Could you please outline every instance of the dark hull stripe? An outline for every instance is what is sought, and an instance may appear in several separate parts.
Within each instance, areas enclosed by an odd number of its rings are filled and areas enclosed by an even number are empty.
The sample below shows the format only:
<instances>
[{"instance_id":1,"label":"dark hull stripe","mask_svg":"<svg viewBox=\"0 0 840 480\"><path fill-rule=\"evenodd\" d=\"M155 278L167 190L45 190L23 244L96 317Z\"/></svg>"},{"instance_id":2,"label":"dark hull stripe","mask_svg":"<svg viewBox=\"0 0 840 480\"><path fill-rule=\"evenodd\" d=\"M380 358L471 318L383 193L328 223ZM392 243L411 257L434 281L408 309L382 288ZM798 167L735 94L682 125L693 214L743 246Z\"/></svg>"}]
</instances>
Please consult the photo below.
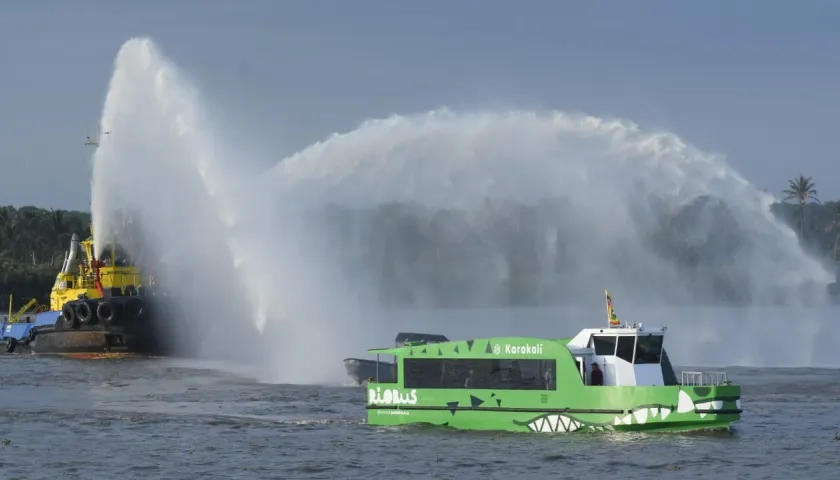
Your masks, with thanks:
<instances>
[{"instance_id":1,"label":"dark hull stripe","mask_svg":"<svg viewBox=\"0 0 840 480\"><path fill-rule=\"evenodd\" d=\"M367 405L365 409L372 410L406 410L429 411L466 411L511 412L550 413L561 414L615 414L620 415L632 413L630 410L608 409L573 409L567 408L563 409L549 408L524 408L502 407L482 407L456 406L452 407L446 406L417 406ZM742 414L742 409L724 409L720 410L694 410L694 413L701 413L721 415L727 415Z\"/></svg>"},{"instance_id":2,"label":"dark hull stripe","mask_svg":"<svg viewBox=\"0 0 840 480\"><path fill-rule=\"evenodd\" d=\"M454 410L463 411L511 412L555 413L590 413L613 414L624 414L626 410L604 409L576 409L528 408L496 407L484 407L458 406L454 407L444 406L414 406L410 405L406 406L382 405L367 405L366 408L372 410L408 410L431 411L450 411Z\"/></svg>"}]
</instances>

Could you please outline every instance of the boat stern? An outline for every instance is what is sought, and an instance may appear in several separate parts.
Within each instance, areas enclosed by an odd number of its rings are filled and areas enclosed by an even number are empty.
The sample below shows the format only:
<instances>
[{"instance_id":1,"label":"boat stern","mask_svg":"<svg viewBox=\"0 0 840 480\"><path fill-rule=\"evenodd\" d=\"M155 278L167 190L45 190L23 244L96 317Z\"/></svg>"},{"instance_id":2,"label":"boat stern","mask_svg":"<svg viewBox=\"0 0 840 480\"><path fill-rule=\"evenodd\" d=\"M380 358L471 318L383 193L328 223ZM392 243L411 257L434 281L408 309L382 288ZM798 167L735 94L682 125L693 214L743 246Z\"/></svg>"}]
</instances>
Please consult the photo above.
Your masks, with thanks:
<instances>
[{"instance_id":1,"label":"boat stern","mask_svg":"<svg viewBox=\"0 0 840 480\"><path fill-rule=\"evenodd\" d=\"M716 426L728 427L732 423L739 421L742 412L741 405L741 387L727 380L725 372L683 372L677 408L677 413L686 413L695 414L699 422Z\"/></svg>"},{"instance_id":2,"label":"boat stern","mask_svg":"<svg viewBox=\"0 0 840 480\"><path fill-rule=\"evenodd\" d=\"M47 311L28 315L18 321L10 320L0 323L0 340L3 344L4 353L14 353L19 346L34 338L35 327L50 326L54 325L60 313L56 311Z\"/></svg>"},{"instance_id":3,"label":"boat stern","mask_svg":"<svg viewBox=\"0 0 840 480\"><path fill-rule=\"evenodd\" d=\"M694 412L702 416L711 414L718 415L734 415L740 417L741 411L741 400L740 402L741 388L737 385L723 385L721 386L696 386L683 389L683 392L690 391L692 398Z\"/></svg>"},{"instance_id":4,"label":"boat stern","mask_svg":"<svg viewBox=\"0 0 840 480\"><path fill-rule=\"evenodd\" d=\"M377 381L380 383L391 383L396 381L397 375L397 368L396 364L373 360L354 358L348 358L344 360L345 368L349 378L358 385L365 385L373 381Z\"/></svg>"}]
</instances>

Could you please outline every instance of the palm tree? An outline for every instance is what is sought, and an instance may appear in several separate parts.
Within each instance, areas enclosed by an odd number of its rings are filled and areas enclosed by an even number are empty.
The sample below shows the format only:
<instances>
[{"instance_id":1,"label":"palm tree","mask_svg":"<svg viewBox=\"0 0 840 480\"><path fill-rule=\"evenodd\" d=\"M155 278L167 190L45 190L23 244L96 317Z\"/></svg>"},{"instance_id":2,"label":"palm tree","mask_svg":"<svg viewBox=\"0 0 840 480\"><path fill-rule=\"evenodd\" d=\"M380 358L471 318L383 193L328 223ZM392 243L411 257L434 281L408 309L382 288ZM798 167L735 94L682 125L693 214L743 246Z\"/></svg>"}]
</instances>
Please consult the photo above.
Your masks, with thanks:
<instances>
[{"instance_id":1,"label":"palm tree","mask_svg":"<svg viewBox=\"0 0 840 480\"><path fill-rule=\"evenodd\" d=\"M800 215L799 222L800 238L802 238L804 231L804 212L805 206L808 200L813 200L820 204L820 200L817 197L817 191L815 188L815 184L810 177L805 177L801 174L796 178L789 180L789 187L782 192L785 196L784 200L796 199L800 207Z\"/></svg>"}]
</instances>

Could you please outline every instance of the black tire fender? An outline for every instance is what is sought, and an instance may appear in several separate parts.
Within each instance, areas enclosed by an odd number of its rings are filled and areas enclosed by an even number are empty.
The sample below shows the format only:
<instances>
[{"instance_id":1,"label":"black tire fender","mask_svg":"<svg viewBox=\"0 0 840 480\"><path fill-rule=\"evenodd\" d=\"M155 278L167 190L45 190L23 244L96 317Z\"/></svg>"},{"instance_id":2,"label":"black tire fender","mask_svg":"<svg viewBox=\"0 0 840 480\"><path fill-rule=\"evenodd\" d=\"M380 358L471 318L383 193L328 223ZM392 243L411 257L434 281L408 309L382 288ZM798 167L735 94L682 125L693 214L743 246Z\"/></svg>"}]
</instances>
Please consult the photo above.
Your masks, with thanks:
<instances>
[{"instance_id":1,"label":"black tire fender","mask_svg":"<svg viewBox=\"0 0 840 480\"><path fill-rule=\"evenodd\" d=\"M127 319L135 320L139 319L145 314L146 306L143 300L137 297L133 297L128 300L125 305L124 310L125 315Z\"/></svg>"},{"instance_id":2,"label":"black tire fender","mask_svg":"<svg viewBox=\"0 0 840 480\"><path fill-rule=\"evenodd\" d=\"M116 323L119 317L115 303L108 300L104 300L98 304L96 311L97 316L102 323L107 324L112 324Z\"/></svg>"},{"instance_id":3,"label":"black tire fender","mask_svg":"<svg viewBox=\"0 0 840 480\"><path fill-rule=\"evenodd\" d=\"M75 329L78 325L78 321L75 309L71 303L68 302L63 305L61 316L61 326L68 329Z\"/></svg>"},{"instance_id":4,"label":"black tire fender","mask_svg":"<svg viewBox=\"0 0 840 480\"><path fill-rule=\"evenodd\" d=\"M76 312L73 306L70 302L66 302L62 308L61 313L64 319L65 323L73 323L76 319Z\"/></svg>"},{"instance_id":5,"label":"black tire fender","mask_svg":"<svg viewBox=\"0 0 840 480\"><path fill-rule=\"evenodd\" d=\"M81 323L84 324L92 323L95 318L90 304L86 301L82 301L77 304L76 309L76 315Z\"/></svg>"}]
</instances>

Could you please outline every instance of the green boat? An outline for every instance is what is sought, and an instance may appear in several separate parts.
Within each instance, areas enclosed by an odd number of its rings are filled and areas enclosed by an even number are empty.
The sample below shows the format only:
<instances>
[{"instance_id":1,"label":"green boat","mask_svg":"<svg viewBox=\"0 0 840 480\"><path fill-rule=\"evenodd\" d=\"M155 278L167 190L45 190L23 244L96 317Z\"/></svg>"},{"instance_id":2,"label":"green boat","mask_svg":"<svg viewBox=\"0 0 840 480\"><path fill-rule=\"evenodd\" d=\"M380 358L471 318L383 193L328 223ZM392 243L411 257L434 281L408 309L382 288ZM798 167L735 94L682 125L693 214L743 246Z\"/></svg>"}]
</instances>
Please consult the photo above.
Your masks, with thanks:
<instances>
[{"instance_id":1,"label":"green boat","mask_svg":"<svg viewBox=\"0 0 840 480\"><path fill-rule=\"evenodd\" d=\"M390 383L381 383L376 379L367 385L368 424L375 425L428 424L462 429L551 433L566 433L584 431L655 431L728 430L740 418L740 387L728 381L725 372L682 371L679 382L663 345L667 328L620 324L612 309L611 300L607 292L609 326L602 328L585 328L572 338L498 337L428 344L422 341L397 348L370 349L371 354L396 356L397 378ZM601 373L593 376L594 363Z\"/></svg>"}]
</instances>

